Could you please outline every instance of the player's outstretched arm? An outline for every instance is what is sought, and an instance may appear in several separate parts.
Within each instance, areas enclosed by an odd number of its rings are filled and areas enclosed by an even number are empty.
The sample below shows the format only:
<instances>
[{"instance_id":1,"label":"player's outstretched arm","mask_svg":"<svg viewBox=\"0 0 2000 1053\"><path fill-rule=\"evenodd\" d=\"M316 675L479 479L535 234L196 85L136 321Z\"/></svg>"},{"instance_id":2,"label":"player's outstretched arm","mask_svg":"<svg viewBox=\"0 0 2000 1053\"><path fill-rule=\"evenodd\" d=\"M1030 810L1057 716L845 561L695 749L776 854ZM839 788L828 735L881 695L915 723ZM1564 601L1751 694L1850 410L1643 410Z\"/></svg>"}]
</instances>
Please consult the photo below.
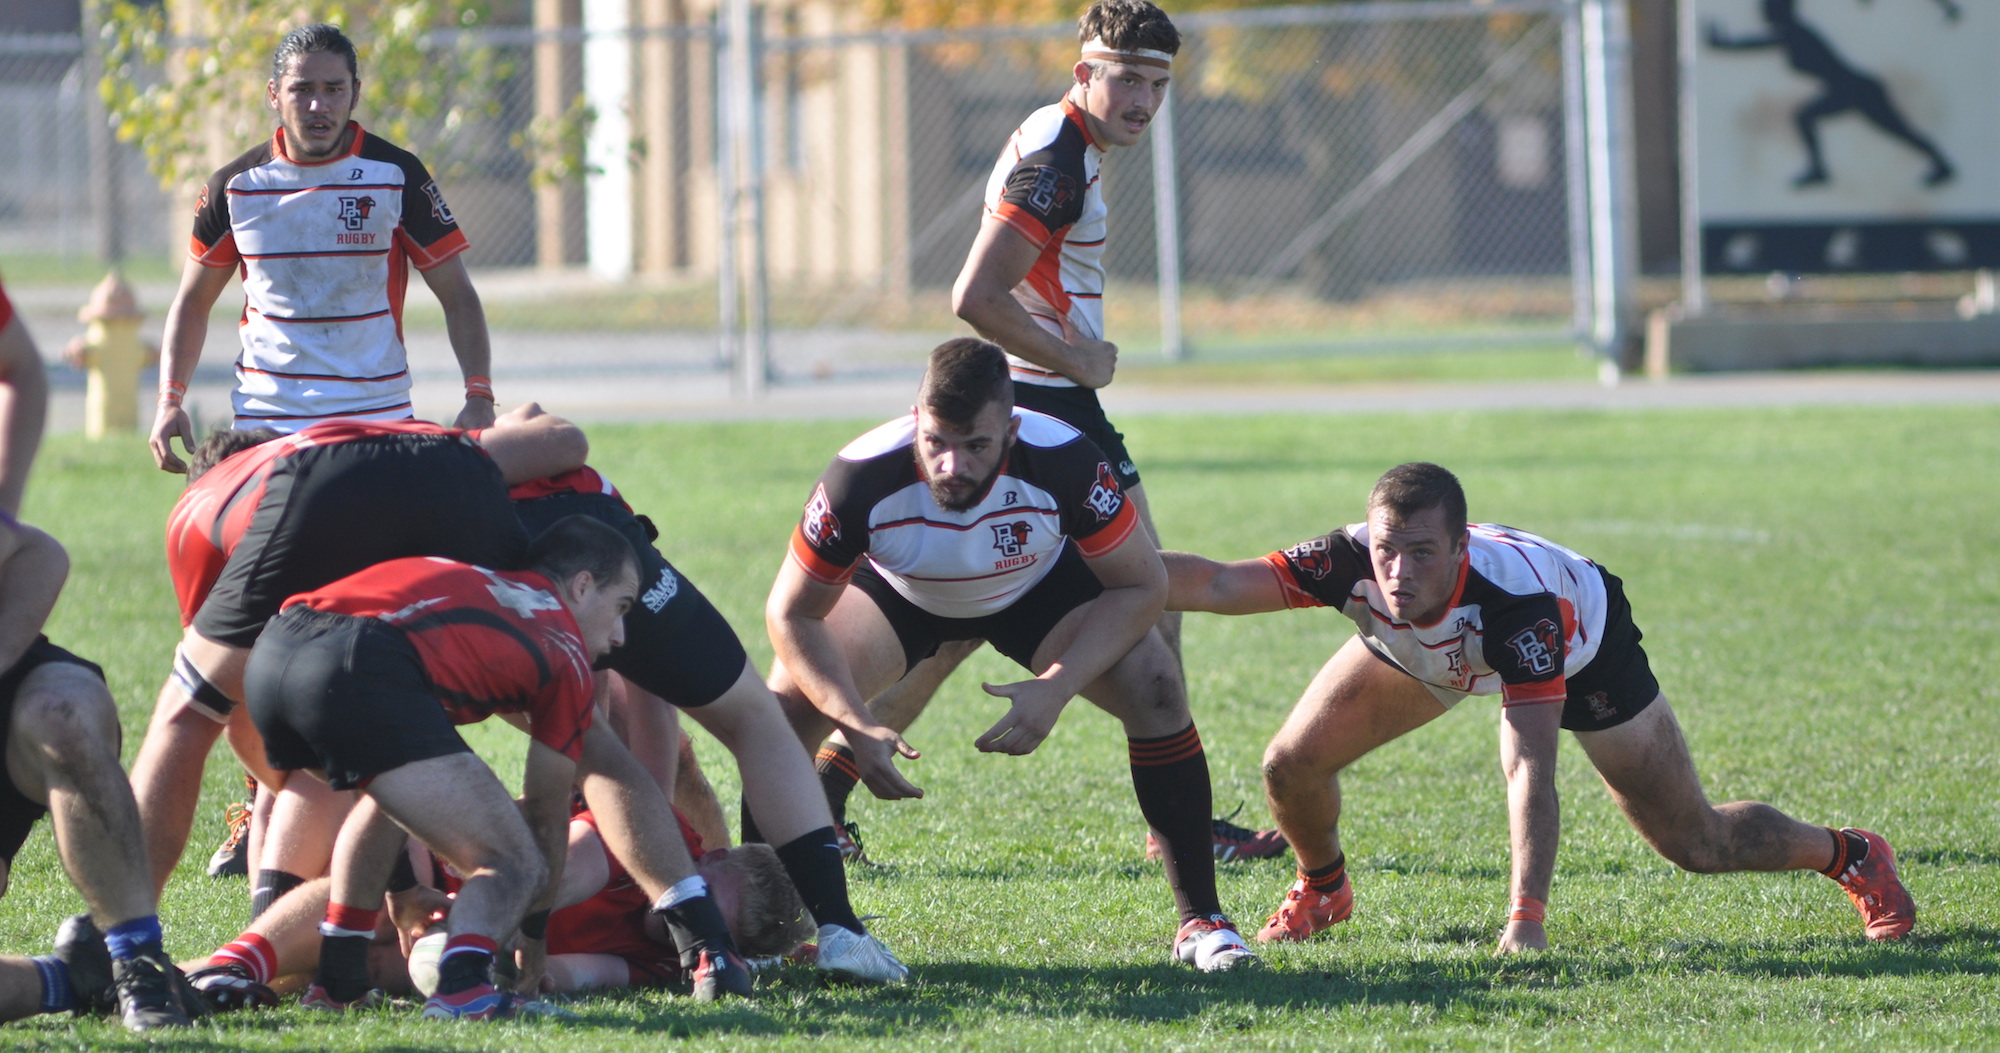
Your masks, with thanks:
<instances>
[{"instance_id":1,"label":"player's outstretched arm","mask_svg":"<svg viewBox=\"0 0 2000 1053\"><path fill-rule=\"evenodd\" d=\"M495 422L494 402L490 388L491 353L490 339L481 301L471 281L462 256L455 256L432 268L419 272L438 299L445 315L449 342L468 384L466 403L453 423L460 428L484 428ZM474 378L489 385L483 394L478 393Z\"/></svg>"},{"instance_id":2,"label":"player's outstretched arm","mask_svg":"<svg viewBox=\"0 0 2000 1053\"><path fill-rule=\"evenodd\" d=\"M865 704L848 659L827 620L847 586L827 584L808 575L793 556L786 556L766 604L767 627L780 663L813 707L845 731L863 781L879 799L921 798L923 791L903 777L892 762L897 754L913 759L920 755L900 734L876 720Z\"/></svg>"},{"instance_id":3,"label":"player's outstretched arm","mask_svg":"<svg viewBox=\"0 0 2000 1053\"><path fill-rule=\"evenodd\" d=\"M1035 679L1000 685L984 684L986 692L1013 702L1007 714L974 743L982 751L1023 755L1031 752L1050 734L1068 701L1130 652L1160 618L1167 592L1167 573L1147 534L1135 528L1117 547L1085 561L1105 588L1091 603L1082 627L1059 656Z\"/></svg>"},{"instance_id":4,"label":"player's outstretched arm","mask_svg":"<svg viewBox=\"0 0 2000 1053\"><path fill-rule=\"evenodd\" d=\"M548 879L529 904L519 947L520 978L516 991L532 996L538 994L546 960L546 921L560 887L567 856L571 791L576 779L576 763L538 740L531 739L523 777L522 812L548 867ZM539 917L541 925L538 929L532 920Z\"/></svg>"},{"instance_id":5,"label":"player's outstretched arm","mask_svg":"<svg viewBox=\"0 0 2000 1053\"><path fill-rule=\"evenodd\" d=\"M1560 832L1559 801L1554 781L1562 705L1559 701L1504 706L1500 728L1500 747L1503 772L1507 783L1512 861L1511 904L1520 904L1524 897L1533 901L1531 910L1510 910L1510 920L1501 933L1496 952L1501 954L1547 949L1548 943L1542 920L1534 916L1549 895Z\"/></svg>"},{"instance_id":6,"label":"player's outstretched arm","mask_svg":"<svg viewBox=\"0 0 2000 1053\"><path fill-rule=\"evenodd\" d=\"M478 433L478 441L501 470L506 483L510 486L555 475L581 467L586 463L589 450L588 440L581 429L566 419L547 413L537 403L529 402L508 411Z\"/></svg>"},{"instance_id":7,"label":"player's outstretched arm","mask_svg":"<svg viewBox=\"0 0 2000 1053\"><path fill-rule=\"evenodd\" d=\"M0 517L0 669L11 668L33 645L53 609L67 575L69 561L66 551L54 538L39 529Z\"/></svg>"},{"instance_id":8,"label":"player's outstretched arm","mask_svg":"<svg viewBox=\"0 0 2000 1053\"><path fill-rule=\"evenodd\" d=\"M48 384L45 366L28 330L17 314L0 329L0 385L7 389L6 401L0 404L0 441L5 444L0 453L0 510L10 515L18 514L28 476L43 433L47 410Z\"/></svg>"},{"instance_id":9,"label":"player's outstretched arm","mask_svg":"<svg viewBox=\"0 0 2000 1053\"><path fill-rule=\"evenodd\" d=\"M1117 346L1096 338L1101 334L1081 334L1071 342L1044 329L1013 297L1011 290L1027 277L1042 251L1026 236L1000 219L986 218L953 289L953 311L982 336L1017 356L1059 373L1085 388L1100 388L1111 383L1116 366Z\"/></svg>"},{"instance_id":10,"label":"player's outstretched arm","mask_svg":"<svg viewBox=\"0 0 2000 1053\"><path fill-rule=\"evenodd\" d=\"M165 317L160 367L161 396L149 441L157 466L168 472L186 473L186 464L173 450L171 440L178 435L184 448L191 450L197 439L181 401L192 378L201 355L208 328L209 313L235 272L231 267L210 267L191 257L184 264L182 280Z\"/></svg>"},{"instance_id":11,"label":"player's outstretched arm","mask_svg":"<svg viewBox=\"0 0 2000 1053\"><path fill-rule=\"evenodd\" d=\"M1172 611L1198 611L1236 615L1284 610L1289 607L1282 586L1270 564L1260 559L1220 562L1192 553L1164 550L1161 555L1169 580L1166 609Z\"/></svg>"}]
</instances>

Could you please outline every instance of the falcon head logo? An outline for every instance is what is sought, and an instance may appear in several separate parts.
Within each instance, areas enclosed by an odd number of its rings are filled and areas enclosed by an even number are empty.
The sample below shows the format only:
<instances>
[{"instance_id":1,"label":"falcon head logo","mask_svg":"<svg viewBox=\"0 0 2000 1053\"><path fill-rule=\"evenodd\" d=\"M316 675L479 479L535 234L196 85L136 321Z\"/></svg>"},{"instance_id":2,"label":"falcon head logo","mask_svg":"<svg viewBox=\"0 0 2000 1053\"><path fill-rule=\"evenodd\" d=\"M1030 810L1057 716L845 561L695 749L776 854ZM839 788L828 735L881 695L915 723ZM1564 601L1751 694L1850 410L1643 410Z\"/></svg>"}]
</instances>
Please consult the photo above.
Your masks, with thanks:
<instances>
[{"instance_id":1,"label":"falcon head logo","mask_svg":"<svg viewBox=\"0 0 2000 1053\"><path fill-rule=\"evenodd\" d=\"M1332 571L1332 562L1328 553L1328 546L1324 537L1301 543L1284 550L1285 557L1301 573L1315 580L1323 580Z\"/></svg>"},{"instance_id":2,"label":"falcon head logo","mask_svg":"<svg viewBox=\"0 0 2000 1053\"><path fill-rule=\"evenodd\" d=\"M802 530L808 542L815 546L826 545L841 538L841 524L832 511L824 487L821 483L815 490L805 509L802 521Z\"/></svg>"}]
</instances>

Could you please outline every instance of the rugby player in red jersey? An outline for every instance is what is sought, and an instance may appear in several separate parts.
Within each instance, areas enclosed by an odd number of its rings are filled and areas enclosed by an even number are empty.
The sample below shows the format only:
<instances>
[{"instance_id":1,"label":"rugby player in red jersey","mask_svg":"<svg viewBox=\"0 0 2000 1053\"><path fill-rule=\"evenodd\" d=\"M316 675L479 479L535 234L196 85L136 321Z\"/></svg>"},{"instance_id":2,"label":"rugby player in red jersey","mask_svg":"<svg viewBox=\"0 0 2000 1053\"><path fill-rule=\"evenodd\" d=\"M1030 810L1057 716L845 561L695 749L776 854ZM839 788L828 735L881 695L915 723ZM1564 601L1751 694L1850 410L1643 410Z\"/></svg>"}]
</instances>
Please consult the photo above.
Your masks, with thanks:
<instances>
[{"instance_id":1,"label":"rugby player in red jersey","mask_svg":"<svg viewBox=\"0 0 2000 1053\"><path fill-rule=\"evenodd\" d=\"M418 421L334 421L280 438L268 432L217 432L196 449L190 483L168 520L167 553L185 632L132 770L156 888L163 888L186 844L208 752L227 724L239 757L260 780L274 779L239 708L243 662L263 625L285 598L385 560L412 555L436 555L492 566L515 566L528 541L507 498L506 485L581 465L588 445L578 428L529 404L508 413L493 427L473 434ZM258 907L324 868L333 825L322 825L319 835L300 838L288 848L303 854L257 877Z\"/></svg>"},{"instance_id":2,"label":"rugby player in red jersey","mask_svg":"<svg viewBox=\"0 0 2000 1053\"><path fill-rule=\"evenodd\" d=\"M932 351L913 414L874 429L843 448L810 496L767 603L767 621L778 658L771 682L808 744L839 728L864 783L884 800L922 796L893 764L894 755L917 756L901 735L873 718L865 702L950 640L984 639L1037 676L985 689L1011 703L1005 716L976 741L979 750L1025 756L1042 743L1071 699L1080 693L1121 722L1128 738L1131 772L1141 812L1166 848L1166 873L1182 923L1174 941L1176 958L1208 972L1256 960L1219 907L1210 841L1211 792L1207 764L1170 651L1155 630L1167 588L1164 569L1104 454L1077 430L1047 415L1015 408L1005 355L991 342L962 337Z\"/></svg>"},{"instance_id":3,"label":"rugby player in red jersey","mask_svg":"<svg viewBox=\"0 0 2000 1053\"><path fill-rule=\"evenodd\" d=\"M1678 724L1648 664L1620 579L1568 549L1522 531L1467 521L1465 495L1455 475L1431 463L1410 463L1392 469L1375 484L1365 521L1256 559L1222 563L1188 553L1165 553L1171 581L1169 607L1238 615L1320 605L1336 607L1360 628L1322 668L1264 754L1265 789L1273 814L1298 854L1298 879L1257 937L1263 941L1300 941L1349 917L1354 897L1338 836L1339 772L1362 756L1444 714L1466 695L1500 694L1502 765L1506 775L1513 861L1511 912L1498 944L1501 952L1547 948L1544 919L1558 841L1559 812L1554 780L1559 729L1570 729L1632 825L1659 854L1692 873L1816 869L1841 884L1860 912L1868 939L1897 940L1913 927L1916 907L1898 879L1890 845L1873 832L1806 825L1760 802L1708 803Z\"/></svg>"}]
</instances>

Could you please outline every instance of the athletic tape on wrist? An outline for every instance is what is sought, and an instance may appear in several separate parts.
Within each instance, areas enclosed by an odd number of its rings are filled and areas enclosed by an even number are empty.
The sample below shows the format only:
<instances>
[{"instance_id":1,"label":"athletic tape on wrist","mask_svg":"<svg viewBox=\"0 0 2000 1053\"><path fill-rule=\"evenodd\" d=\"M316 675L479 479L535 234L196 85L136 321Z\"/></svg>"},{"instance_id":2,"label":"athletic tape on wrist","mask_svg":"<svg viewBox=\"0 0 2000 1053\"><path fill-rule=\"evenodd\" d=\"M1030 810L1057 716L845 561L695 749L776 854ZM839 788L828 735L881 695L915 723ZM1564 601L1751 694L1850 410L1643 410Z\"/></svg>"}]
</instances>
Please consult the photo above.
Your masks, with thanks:
<instances>
[{"instance_id":1,"label":"athletic tape on wrist","mask_svg":"<svg viewBox=\"0 0 2000 1053\"><path fill-rule=\"evenodd\" d=\"M1546 905L1543 900L1525 896L1519 896L1514 899L1509 922L1526 921L1541 923L1545 920Z\"/></svg>"}]
</instances>

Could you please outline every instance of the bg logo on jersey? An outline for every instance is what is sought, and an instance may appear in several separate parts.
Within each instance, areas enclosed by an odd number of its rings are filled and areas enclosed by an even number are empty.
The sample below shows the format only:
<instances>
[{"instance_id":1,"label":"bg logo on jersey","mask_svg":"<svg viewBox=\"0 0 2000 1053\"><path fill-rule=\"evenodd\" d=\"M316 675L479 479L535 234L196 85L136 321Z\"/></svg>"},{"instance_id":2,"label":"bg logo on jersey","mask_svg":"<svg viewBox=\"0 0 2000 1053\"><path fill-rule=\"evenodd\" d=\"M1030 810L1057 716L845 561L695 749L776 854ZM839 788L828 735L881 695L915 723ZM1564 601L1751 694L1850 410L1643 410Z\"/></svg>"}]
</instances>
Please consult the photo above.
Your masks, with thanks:
<instances>
[{"instance_id":1,"label":"bg logo on jersey","mask_svg":"<svg viewBox=\"0 0 2000 1053\"><path fill-rule=\"evenodd\" d=\"M1036 170L1036 178L1029 194L1029 205L1043 213L1050 213L1067 202L1074 192L1074 181L1056 168L1049 166L1039 166Z\"/></svg>"},{"instance_id":2,"label":"bg logo on jersey","mask_svg":"<svg viewBox=\"0 0 2000 1053\"><path fill-rule=\"evenodd\" d=\"M1095 513L1100 521L1107 522L1114 518L1123 506L1125 499L1108 464L1101 461L1097 467L1097 481L1085 500L1086 505Z\"/></svg>"},{"instance_id":3,"label":"bg logo on jersey","mask_svg":"<svg viewBox=\"0 0 2000 1053\"><path fill-rule=\"evenodd\" d=\"M1003 570L1033 562L1034 556L1022 556L1033 527L1027 521L1016 521L1009 523L992 524L991 528L994 535L994 547L1004 558L995 563L995 570Z\"/></svg>"},{"instance_id":4,"label":"bg logo on jersey","mask_svg":"<svg viewBox=\"0 0 2000 1053\"><path fill-rule=\"evenodd\" d=\"M361 231L377 202L371 196L342 196L338 198L339 204L339 217L349 231Z\"/></svg>"},{"instance_id":5,"label":"bg logo on jersey","mask_svg":"<svg viewBox=\"0 0 2000 1053\"><path fill-rule=\"evenodd\" d=\"M1560 631L1552 620L1542 619L1532 627L1520 631L1506 641L1507 646L1514 651L1521 666L1525 671L1538 676L1555 672L1557 652L1561 645Z\"/></svg>"},{"instance_id":6,"label":"bg logo on jersey","mask_svg":"<svg viewBox=\"0 0 2000 1053\"><path fill-rule=\"evenodd\" d=\"M832 512L823 484L817 486L805 509L801 527L808 542L815 547L837 541L841 535L840 522Z\"/></svg>"},{"instance_id":7,"label":"bg logo on jersey","mask_svg":"<svg viewBox=\"0 0 2000 1053\"><path fill-rule=\"evenodd\" d=\"M1284 550L1284 556L1301 572L1315 580L1322 580L1331 572L1332 564L1327 540L1322 537L1298 544Z\"/></svg>"}]
</instances>

